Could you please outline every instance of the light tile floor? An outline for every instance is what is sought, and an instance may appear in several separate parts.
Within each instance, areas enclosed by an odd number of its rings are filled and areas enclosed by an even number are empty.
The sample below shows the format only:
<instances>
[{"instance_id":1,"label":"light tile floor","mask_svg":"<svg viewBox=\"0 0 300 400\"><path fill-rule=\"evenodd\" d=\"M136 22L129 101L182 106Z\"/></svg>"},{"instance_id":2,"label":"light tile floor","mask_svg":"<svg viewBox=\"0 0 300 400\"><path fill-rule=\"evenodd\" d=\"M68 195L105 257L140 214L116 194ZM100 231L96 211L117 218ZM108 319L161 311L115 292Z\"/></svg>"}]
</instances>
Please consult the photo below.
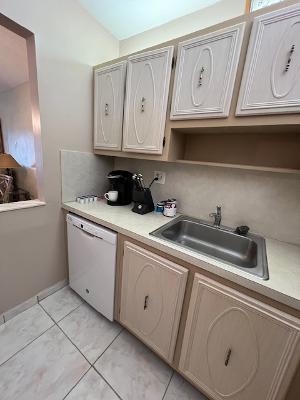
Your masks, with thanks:
<instances>
[{"instance_id":1,"label":"light tile floor","mask_svg":"<svg viewBox=\"0 0 300 400\"><path fill-rule=\"evenodd\" d=\"M108 321L84 302L69 287L65 287L7 322L0 326L0 400L152 400L205 400L207 399L180 376L172 371L166 364L138 340L117 324Z\"/></svg>"}]
</instances>

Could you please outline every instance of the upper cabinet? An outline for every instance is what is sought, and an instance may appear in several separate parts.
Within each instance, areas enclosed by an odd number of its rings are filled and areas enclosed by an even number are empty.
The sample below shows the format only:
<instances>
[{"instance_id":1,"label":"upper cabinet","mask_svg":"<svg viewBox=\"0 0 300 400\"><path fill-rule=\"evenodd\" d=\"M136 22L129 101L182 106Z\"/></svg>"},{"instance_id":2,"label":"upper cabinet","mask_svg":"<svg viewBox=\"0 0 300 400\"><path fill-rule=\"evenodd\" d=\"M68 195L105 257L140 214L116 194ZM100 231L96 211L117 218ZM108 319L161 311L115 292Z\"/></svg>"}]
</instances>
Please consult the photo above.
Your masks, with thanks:
<instances>
[{"instance_id":1,"label":"upper cabinet","mask_svg":"<svg viewBox=\"0 0 300 400\"><path fill-rule=\"evenodd\" d=\"M126 88L126 94L123 135L123 151L157 154L162 154L166 115L173 50L173 46L160 49L135 55L128 58L128 66Z\"/></svg>"},{"instance_id":2,"label":"upper cabinet","mask_svg":"<svg viewBox=\"0 0 300 400\"><path fill-rule=\"evenodd\" d=\"M178 48L178 59L176 69L171 115L171 119L186 119L205 118L228 117L232 95L242 42L244 32L245 22L237 25L202 36L198 37L179 43Z\"/></svg>"},{"instance_id":3,"label":"upper cabinet","mask_svg":"<svg viewBox=\"0 0 300 400\"><path fill-rule=\"evenodd\" d=\"M124 91L126 71L126 61L98 69L94 70L94 149L102 149L121 150L122 138L123 109L124 97Z\"/></svg>"},{"instance_id":4,"label":"upper cabinet","mask_svg":"<svg viewBox=\"0 0 300 400\"><path fill-rule=\"evenodd\" d=\"M300 112L300 81L299 77L300 63L300 3L298 5L286 8L270 13L255 18L252 30L237 107L236 115L283 113L293 113Z\"/></svg>"}]
</instances>

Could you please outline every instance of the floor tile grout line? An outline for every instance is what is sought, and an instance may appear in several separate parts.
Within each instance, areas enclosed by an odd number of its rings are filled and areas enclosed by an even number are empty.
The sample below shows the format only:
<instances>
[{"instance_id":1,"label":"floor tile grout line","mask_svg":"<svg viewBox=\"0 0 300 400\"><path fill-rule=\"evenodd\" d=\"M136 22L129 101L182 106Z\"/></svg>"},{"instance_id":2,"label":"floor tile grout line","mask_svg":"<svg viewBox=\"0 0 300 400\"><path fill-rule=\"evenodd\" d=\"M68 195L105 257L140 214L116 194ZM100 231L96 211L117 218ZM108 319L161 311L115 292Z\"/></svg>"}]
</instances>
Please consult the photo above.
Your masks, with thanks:
<instances>
[{"instance_id":1,"label":"floor tile grout line","mask_svg":"<svg viewBox=\"0 0 300 400\"><path fill-rule=\"evenodd\" d=\"M34 342L54 326L56 325L56 322L54 320L45 310L38 302L27 309L22 312L24 312L36 306L37 305L39 305L41 308L50 319L53 324L45 330L32 340L17 351L6 360L2 363L1 362L0 367L2 366L11 359L26 348L27 347ZM4 325L8 322L14 319L12 318L10 319L4 323ZM23 313L19 313L19 314L14 317L14 318L21 314Z\"/></svg>"},{"instance_id":2,"label":"floor tile grout line","mask_svg":"<svg viewBox=\"0 0 300 400\"><path fill-rule=\"evenodd\" d=\"M37 294L32 297L32 298L36 298L36 302L29 307L21 311L16 313L12 318L5 319L5 314L9 312L11 310L4 311L2 314L3 320L3 324L5 324L9 321L13 319L19 315L25 312L31 308L38 304L47 298L53 295L57 292L63 289L68 286L70 285L68 284L67 284L61 288L56 290L45 297L43 299L39 300L39 295Z\"/></svg>"},{"instance_id":3,"label":"floor tile grout line","mask_svg":"<svg viewBox=\"0 0 300 400\"><path fill-rule=\"evenodd\" d=\"M115 338L114 338L110 343L102 352L92 364L94 366L99 360L108 349L121 334L124 330L123 326L122 328Z\"/></svg>"},{"instance_id":4,"label":"floor tile grout line","mask_svg":"<svg viewBox=\"0 0 300 400\"><path fill-rule=\"evenodd\" d=\"M0 364L0 368L1 367L7 362L10 360L19 353L21 352L30 345L43 335L48 331L56 325L54 324L52 325L41 333L35 338L31 341L7 359L7 360ZM52 322L54 321L52 320L51 320Z\"/></svg>"},{"instance_id":5,"label":"floor tile grout line","mask_svg":"<svg viewBox=\"0 0 300 400\"><path fill-rule=\"evenodd\" d=\"M123 326L121 330L118 334L106 348L96 360L93 364L91 363L81 351L69 337L58 324L43 307L44 306L40 305L47 315L51 318L54 323L60 330L65 336L73 345L80 353L83 356L90 366L88 370L83 376L92 368L97 372L97 373L106 383L113 391L117 396L120 400L122 400L121 396L118 393L111 385L101 374L95 367L94 365L100 358L104 353L112 344L119 336L124 330ZM83 377L82 376L73 388L76 387ZM76 309L80 307L83 303L76 308ZM58 322L62 321L63 317L62 319ZM74 310L72 312L76 310L74 308ZM72 313L70 311L70 313L68 315Z\"/></svg>"},{"instance_id":6,"label":"floor tile grout line","mask_svg":"<svg viewBox=\"0 0 300 400\"><path fill-rule=\"evenodd\" d=\"M121 334L125 329L123 326L121 330L119 333L107 347L92 365L93 368L108 385L117 395L121 400L123 400L122 398L116 390L102 374L96 369L95 365L103 355L109 348L113 343ZM167 391L175 372L173 369L169 380L163 395L162 400L164 399Z\"/></svg>"},{"instance_id":7,"label":"floor tile grout line","mask_svg":"<svg viewBox=\"0 0 300 400\"><path fill-rule=\"evenodd\" d=\"M94 363L91 363L81 351L69 337L58 324L58 323L62 321L65 317L60 320L60 321L56 322L48 313L43 307L44 306L40 305L47 315L51 318L54 323L60 330L65 336L73 345L80 353L83 356L90 366L88 370L83 376L87 374L87 373L92 367L97 373L106 383L112 390L120 400L124 400L122 398L109 382L102 375L95 367L94 365L101 357L106 351L120 335L124 330L125 329L121 326L122 328L115 338L114 338L101 354L97 358ZM76 387L83 377L82 376L73 388ZM76 309L80 307L83 303L76 308ZM68 315L72 313L75 309L73 311L68 314Z\"/></svg>"},{"instance_id":8,"label":"floor tile grout line","mask_svg":"<svg viewBox=\"0 0 300 400\"><path fill-rule=\"evenodd\" d=\"M92 367L94 370L105 382L112 390L120 400L123 400L119 393L116 390L102 374L96 369L94 365L92 365Z\"/></svg>"},{"instance_id":9,"label":"floor tile grout line","mask_svg":"<svg viewBox=\"0 0 300 400\"><path fill-rule=\"evenodd\" d=\"M100 373L94 366L85 356L62 329L57 323L61 321L68 315L70 314L82 305L83 303L81 304L73 310L60 320L56 322L53 318L44 308L40 303L37 303L45 313L49 317L53 323L52 325L35 338L29 343L15 353L0 365L0 367L3 365L35 341L45 333L56 325L58 328L63 334L72 344L85 359L87 362L89 367L87 370L80 378L76 383L63 398L63 400L68 396L71 392L80 382L88 372L92 369L101 377L112 390L120 400L122 400L122 398L110 384ZM124 329L123 327L118 334L99 356L94 363L96 363L99 359L104 353L111 345L122 332Z\"/></svg>"},{"instance_id":10,"label":"floor tile grout line","mask_svg":"<svg viewBox=\"0 0 300 400\"><path fill-rule=\"evenodd\" d=\"M112 344L119 336L123 331L124 329L120 324L121 328L121 329L119 333L116 336L101 353L96 359L94 362L89 361L87 358L72 340L59 324L64 319L69 315L78 309L84 302L81 304L72 311L69 313L64 317L58 321L56 322L51 316L43 307L41 304L41 307L47 315L51 318L55 325L59 326L58 327L64 334L69 340L83 356L88 362L90 365L94 365L101 357Z\"/></svg>"},{"instance_id":11,"label":"floor tile grout line","mask_svg":"<svg viewBox=\"0 0 300 400\"><path fill-rule=\"evenodd\" d=\"M82 301L82 303L80 304L75 308L63 317L56 322L57 323L59 323L75 311L84 304L86 303Z\"/></svg>"},{"instance_id":12,"label":"floor tile grout line","mask_svg":"<svg viewBox=\"0 0 300 400\"><path fill-rule=\"evenodd\" d=\"M62 400L66 399L67 397L72 391L81 381L86 375L92 369L100 376L116 395L120 400L122 400L122 398L116 390L102 374L96 369L95 365L103 355L120 335L125 330L122 326L120 331L116 336L110 343L102 352L92 364L58 324L69 315L79 308L85 302L83 302L74 309L67 314L62 318L56 322L54 319L47 311L40 302L32 306L33 307L38 304L45 313L51 320L53 324L39 335L15 353L1 364L0 363L0 367L2 366L27 347L37 340L49 330L55 326L59 327L58 328L63 334L72 344L84 358L87 362L89 366L87 370L80 378L76 383L68 392L63 398ZM172 373L164 393L162 399L164 400L165 396L170 385L172 379L175 373L173 370Z\"/></svg>"},{"instance_id":13,"label":"floor tile grout line","mask_svg":"<svg viewBox=\"0 0 300 400\"><path fill-rule=\"evenodd\" d=\"M91 367L92 364L82 352L77 346L63 330L58 324L57 322L53 320L53 318L52 319L58 328L63 334L71 343L79 352L85 359ZM48 315L51 317L47 312L48 311L44 310L47 314ZM78 305L77 309L79 307ZM60 319L59 323L61 321ZM41 307L43 308L42 305ZM73 311L75 311L74 309Z\"/></svg>"},{"instance_id":14,"label":"floor tile grout line","mask_svg":"<svg viewBox=\"0 0 300 400\"><path fill-rule=\"evenodd\" d=\"M69 284L69 283L68 281L65 285L51 293L47 295L41 299L39 299L39 294L36 295L37 299L37 302L38 304L49 297L53 295L59 291L67 287L67 286L70 287Z\"/></svg>"},{"instance_id":15,"label":"floor tile grout line","mask_svg":"<svg viewBox=\"0 0 300 400\"><path fill-rule=\"evenodd\" d=\"M44 307L41 303L38 303L38 304L43 310L54 322L54 323L58 324L60 322L75 311L82 305L84 304L83 300L82 303L77 306L63 317L57 321L51 316L51 315Z\"/></svg>"},{"instance_id":16,"label":"floor tile grout line","mask_svg":"<svg viewBox=\"0 0 300 400\"><path fill-rule=\"evenodd\" d=\"M173 377L175 373L175 372L176 371L172 370L171 376L168 383L162 398L162 400L164 400L169 387L171 383Z\"/></svg>"},{"instance_id":17,"label":"floor tile grout line","mask_svg":"<svg viewBox=\"0 0 300 400\"><path fill-rule=\"evenodd\" d=\"M56 325L59 329L64 335L73 345L85 359L88 363L91 367L92 365L92 364L82 352L75 344L70 338L57 323Z\"/></svg>"},{"instance_id":18,"label":"floor tile grout line","mask_svg":"<svg viewBox=\"0 0 300 400\"><path fill-rule=\"evenodd\" d=\"M65 400L69 395L77 386L83 379L92 368L91 364L88 369L81 377L76 383L68 392L63 398L62 400Z\"/></svg>"}]
</instances>

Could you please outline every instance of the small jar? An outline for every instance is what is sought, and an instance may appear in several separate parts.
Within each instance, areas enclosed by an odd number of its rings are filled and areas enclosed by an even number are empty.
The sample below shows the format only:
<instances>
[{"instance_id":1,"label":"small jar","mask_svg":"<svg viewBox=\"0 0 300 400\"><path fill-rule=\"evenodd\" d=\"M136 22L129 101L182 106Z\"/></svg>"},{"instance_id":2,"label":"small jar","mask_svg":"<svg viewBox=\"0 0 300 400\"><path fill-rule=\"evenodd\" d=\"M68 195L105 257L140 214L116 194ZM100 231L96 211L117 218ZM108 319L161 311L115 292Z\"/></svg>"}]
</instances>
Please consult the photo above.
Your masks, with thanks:
<instances>
[{"instance_id":1,"label":"small jar","mask_svg":"<svg viewBox=\"0 0 300 400\"><path fill-rule=\"evenodd\" d=\"M177 208L177 204L176 199L168 199L165 203L164 208L164 212L163 214L168 217L174 217L176 216Z\"/></svg>"},{"instance_id":2,"label":"small jar","mask_svg":"<svg viewBox=\"0 0 300 400\"><path fill-rule=\"evenodd\" d=\"M164 210L164 208L165 202L161 201L159 203L158 201L155 208L155 212L158 214L163 214Z\"/></svg>"},{"instance_id":3,"label":"small jar","mask_svg":"<svg viewBox=\"0 0 300 400\"><path fill-rule=\"evenodd\" d=\"M77 197L77 202L81 204L84 204L85 202L85 201L84 197L80 196L81 197Z\"/></svg>"}]
</instances>

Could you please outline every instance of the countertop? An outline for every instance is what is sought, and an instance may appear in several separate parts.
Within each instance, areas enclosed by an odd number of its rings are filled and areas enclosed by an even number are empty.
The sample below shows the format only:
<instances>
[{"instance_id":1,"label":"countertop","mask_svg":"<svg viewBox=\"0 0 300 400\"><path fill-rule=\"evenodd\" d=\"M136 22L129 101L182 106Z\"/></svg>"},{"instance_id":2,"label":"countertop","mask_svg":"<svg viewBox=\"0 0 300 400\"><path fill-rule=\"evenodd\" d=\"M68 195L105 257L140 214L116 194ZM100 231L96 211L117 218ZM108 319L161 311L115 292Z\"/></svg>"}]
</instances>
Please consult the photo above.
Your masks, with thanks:
<instances>
[{"instance_id":1,"label":"countertop","mask_svg":"<svg viewBox=\"0 0 300 400\"><path fill-rule=\"evenodd\" d=\"M62 206L65 210L72 212L96 223L100 224L117 232L139 241L171 255L238 284L298 310L300 310L300 246L290 244L267 238L265 238L267 253L269 273L269 280L264 280L227 264L209 257L181 247L149 235L149 233L169 222L171 219L154 213L143 215L136 214L131 211L132 206L108 206L103 200L96 203L86 204L80 204L76 202L71 202L63 203Z\"/></svg>"}]
</instances>

